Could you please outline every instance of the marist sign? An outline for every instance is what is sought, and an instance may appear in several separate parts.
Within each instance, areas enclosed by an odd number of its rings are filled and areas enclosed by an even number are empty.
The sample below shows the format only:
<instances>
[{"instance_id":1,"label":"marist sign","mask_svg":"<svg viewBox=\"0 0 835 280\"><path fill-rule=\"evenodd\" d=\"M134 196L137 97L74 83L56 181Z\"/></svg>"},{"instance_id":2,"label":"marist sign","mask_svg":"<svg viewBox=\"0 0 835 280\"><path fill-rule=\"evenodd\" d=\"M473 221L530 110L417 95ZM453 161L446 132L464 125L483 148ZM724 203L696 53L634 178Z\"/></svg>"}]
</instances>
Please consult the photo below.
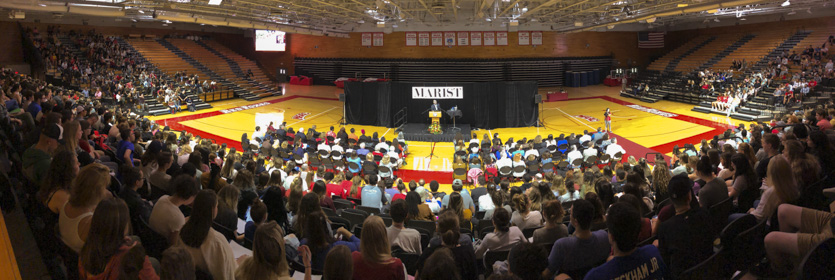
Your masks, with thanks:
<instances>
[{"instance_id":1,"label":"marist sign","mask_svg":"<svg viewBox=\"0 0 835 280\"><path fill-rule=\"evenodd\" d=\"M463 87L412 87L412 98L415 99L463 99Z\"/></svg>"}]
</instances>

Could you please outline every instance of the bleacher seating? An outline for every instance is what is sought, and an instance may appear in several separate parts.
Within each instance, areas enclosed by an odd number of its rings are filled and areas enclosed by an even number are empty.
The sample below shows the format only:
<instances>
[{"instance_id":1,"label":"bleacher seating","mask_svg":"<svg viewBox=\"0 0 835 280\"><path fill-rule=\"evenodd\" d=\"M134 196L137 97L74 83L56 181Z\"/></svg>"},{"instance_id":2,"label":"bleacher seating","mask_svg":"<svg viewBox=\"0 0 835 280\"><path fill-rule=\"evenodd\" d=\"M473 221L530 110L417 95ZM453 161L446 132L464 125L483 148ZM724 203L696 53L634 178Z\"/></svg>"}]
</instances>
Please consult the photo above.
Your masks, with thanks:
<instances>
[{"instance_id":1,"label":"bleacher seating","mask_svg":"<svg viewBox=\"0 0 835 280\"><path fill-rule=\"evenodd\" d=\"M200 40L195 42L223 59L227 62L229 66L238 77L246 77L244 70L251 70L254 76L248 79L249 83L261 89L266 90L268 94L272 95L277 94L281 94L281 89L278 84L271 80L263 70L259 67L257 63L237 53L225 46L214 40Z\"/></svg>"},{"instance_id":2,"label":"bleacher seating","mask_svg":"<svg viewBox=\"0 0 835 280\"><path fill-rule=\"evenodd\" d=\"M674 71L681 72L690 72L698 68L717 54L738 40L742 36L737 34L726 34L715 36L715 39L699 48L699 49L684 57L675 68Z\"/></svg>"},{"instance_id":3,"label":"bleacher seating","mask_svg":"<svg viewBox=\"0 0 835 280\"><path fill-rule=\"evenodd\" d=\"M167 41L204 66L219 76L241 89L244 94L248 93L257 97L264 97L273 95L279 93L271 89L260 87L260 84L254 83L250 83L244 76L240 69L233 69L229 62L196 41L187 39L167 39Z\"/></svg>"}]
</instances>

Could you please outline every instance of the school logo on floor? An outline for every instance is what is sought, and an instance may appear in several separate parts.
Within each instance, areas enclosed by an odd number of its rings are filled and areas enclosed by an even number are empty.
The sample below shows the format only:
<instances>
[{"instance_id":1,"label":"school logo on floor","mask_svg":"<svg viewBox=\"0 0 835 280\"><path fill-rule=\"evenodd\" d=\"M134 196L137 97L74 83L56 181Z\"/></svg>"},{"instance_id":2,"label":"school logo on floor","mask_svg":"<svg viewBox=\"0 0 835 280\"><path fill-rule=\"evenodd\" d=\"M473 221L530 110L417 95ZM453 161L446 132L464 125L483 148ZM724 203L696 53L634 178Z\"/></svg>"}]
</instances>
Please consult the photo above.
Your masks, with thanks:
<instances>
[{"instance_id":1,"label":"school logo on floor","mask_svg":"<svg viewBox=\"0 0 835 280\"><path fill-rule=\"evenodd\" d=\"M292 119L297 120L305 120L305 117L311 114L307 112L302 112L304 113L300 113L293 116Z\"/></svg>"},{"instance_id":2,"label":"school logo on floor","mask_svg":"<svg viewBox=\"0 0 835 280\"><path fill-rule=\"evenodd\" d=\"M589 122L598 122L599 120L597 118L585 115L576 115L575 118L583 119Z\"/></svg>"},{"instance_id":3,"label":"school logo on floor","mask_svg":"<svg viewBox=\"0 0 835 280\"><path fill-rule=\"evenodd\" d=\"M635 104L631 105L625 105L630 108L657 115L664 117L671 118L677 117L679 115L675 114L666 112L651 108L648 108L640 105Z\"/></svg>"}]
</instances>

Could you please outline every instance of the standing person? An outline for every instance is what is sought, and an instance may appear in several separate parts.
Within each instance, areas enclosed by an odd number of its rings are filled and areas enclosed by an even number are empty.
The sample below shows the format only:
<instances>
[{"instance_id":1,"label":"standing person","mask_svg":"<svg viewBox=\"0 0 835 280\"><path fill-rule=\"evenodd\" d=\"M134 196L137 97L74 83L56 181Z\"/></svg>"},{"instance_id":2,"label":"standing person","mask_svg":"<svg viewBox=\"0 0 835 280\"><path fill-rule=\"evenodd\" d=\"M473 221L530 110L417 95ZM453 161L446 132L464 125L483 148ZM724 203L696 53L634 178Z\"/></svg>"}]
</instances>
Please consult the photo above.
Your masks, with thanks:
<instances>
[{"instance_id":1,"label":"standing person","mask_svg":"<svg viewBox=\"0 0 835 280\"><path fill-rule=\"evenodd\" d=\"M604 114L605 124L606 130L607 132L611 132L611 118L612 114L610 110L610 108L606 108L606 110Z\"/></svg>"}]
</instances>

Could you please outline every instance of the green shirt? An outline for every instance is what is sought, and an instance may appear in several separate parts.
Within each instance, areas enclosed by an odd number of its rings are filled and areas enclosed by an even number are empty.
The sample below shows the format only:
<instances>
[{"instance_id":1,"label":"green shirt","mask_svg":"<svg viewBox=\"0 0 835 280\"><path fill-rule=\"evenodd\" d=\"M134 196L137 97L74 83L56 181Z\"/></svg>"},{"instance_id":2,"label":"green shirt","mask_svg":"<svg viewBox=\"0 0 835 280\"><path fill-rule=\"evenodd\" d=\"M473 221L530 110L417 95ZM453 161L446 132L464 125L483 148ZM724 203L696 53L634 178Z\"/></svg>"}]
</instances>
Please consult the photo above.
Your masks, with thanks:
<instances>
[{"instance_id":1,"label":"green shirt","mask_svg":"<svg viewBox=\"0 0 835 280\"><path fill-rule=\"evenodd\" d=\"M49 168L52 159L51 155L44 151L33 146L25 151L22 158L24 171L25 175L36 184L40 184L42 180Z\"/></svg>"}]
</instances>

